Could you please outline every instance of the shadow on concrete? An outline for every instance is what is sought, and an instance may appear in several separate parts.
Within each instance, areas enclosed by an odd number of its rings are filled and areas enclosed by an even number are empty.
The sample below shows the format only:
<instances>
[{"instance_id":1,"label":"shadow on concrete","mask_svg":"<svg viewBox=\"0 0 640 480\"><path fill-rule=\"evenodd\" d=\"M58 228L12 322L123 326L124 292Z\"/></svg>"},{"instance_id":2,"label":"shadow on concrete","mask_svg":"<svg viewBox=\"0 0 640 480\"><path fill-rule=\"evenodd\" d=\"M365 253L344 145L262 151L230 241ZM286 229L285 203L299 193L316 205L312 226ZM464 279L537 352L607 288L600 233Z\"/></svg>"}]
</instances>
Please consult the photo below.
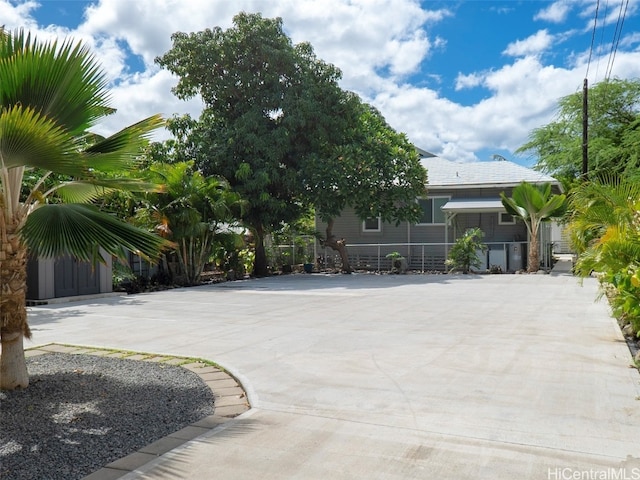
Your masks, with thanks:
<instances>
[{"instance_id":1,"label":"shadow on concrete","mask_svg":"<svg viewBox=\"0 0 640 480\"><path fill-rule=\"evenodd\" d=\"M189 446L195 443L205 443L209 445L213 445L226 442L230 439L235 439L265 427L251 417L239 417L219 428L213 431L211 435L207 434L182 447L172 451L164 457L161 463L153 467L152 478L166 478L185 479L190 477L195 461L193 451ZM214 447L211 454L215 457L216 451Z\"/></svg>"},{"instance_id":2,"label":"shadow on concrete","mask_svg":"<svg viewBox=\"0 0 640 480\"><path fill-rule=\"evenodd\" d=\"M412 274L400 275L365 273L343 274L323 274L298 274L284 275L224 283L214 285L195 287L228 290L249 290L253 289L271 291L334 289L352 289L356 290L386 288L405 285L447 284L462 281L468 282L473 281L481 281L485 278L498 275L480 274ZM503 277L515 277L515 275L503 274Z\"/></svg>"}]
</instances>

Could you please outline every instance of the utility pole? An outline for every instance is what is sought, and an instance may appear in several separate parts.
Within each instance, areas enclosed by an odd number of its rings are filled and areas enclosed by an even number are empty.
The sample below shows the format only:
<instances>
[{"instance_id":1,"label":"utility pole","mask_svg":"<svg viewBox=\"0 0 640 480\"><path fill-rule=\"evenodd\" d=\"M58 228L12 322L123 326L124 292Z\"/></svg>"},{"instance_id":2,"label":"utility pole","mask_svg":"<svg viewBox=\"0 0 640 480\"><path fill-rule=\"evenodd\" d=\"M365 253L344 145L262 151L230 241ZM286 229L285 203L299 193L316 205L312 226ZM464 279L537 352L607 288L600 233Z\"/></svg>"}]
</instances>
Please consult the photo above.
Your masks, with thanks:
<instances>
[{"instance_id":1,"label":"utility pole","mask_svg":"<svg viewBox=\"0 0 640 480\"><path fill-rule=\"evenodd\" d=\"M588 81L585 77L583 85L583 119L582 126L583 124L582 135L582 177L584 181L588 180Z\"/></svg>"}]
</instances>

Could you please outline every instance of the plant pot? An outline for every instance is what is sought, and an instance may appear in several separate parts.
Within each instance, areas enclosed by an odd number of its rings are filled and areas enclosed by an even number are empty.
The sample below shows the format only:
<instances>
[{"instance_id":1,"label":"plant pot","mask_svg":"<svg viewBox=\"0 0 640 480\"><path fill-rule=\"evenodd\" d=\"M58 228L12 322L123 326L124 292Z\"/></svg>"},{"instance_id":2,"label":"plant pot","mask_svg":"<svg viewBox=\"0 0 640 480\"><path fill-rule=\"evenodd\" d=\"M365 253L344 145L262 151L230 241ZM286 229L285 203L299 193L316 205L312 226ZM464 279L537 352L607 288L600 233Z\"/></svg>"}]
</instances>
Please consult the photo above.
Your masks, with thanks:
<instances>
[{"instance_id":1,"label":"plant pot","mask_svg":"<svg viewBox=\"0 0 640 480\"><path fill-rule=\"evenodd\" d=\"M282 265L281 271L283 272L281 273L292 273L293 269L292 265L288 264L284 264L286 265Z\"/></svg>"},{"instance_id":2,"label":"plant pot","mask_svg":"<svg viewBox=\"0 0 640 480\"><path fill-rule=\"evenodd\" d=\"M312 263L305 263L303 266L305 273L312 273L314 268L314 264Z\"/></svg>"}]
</instances>

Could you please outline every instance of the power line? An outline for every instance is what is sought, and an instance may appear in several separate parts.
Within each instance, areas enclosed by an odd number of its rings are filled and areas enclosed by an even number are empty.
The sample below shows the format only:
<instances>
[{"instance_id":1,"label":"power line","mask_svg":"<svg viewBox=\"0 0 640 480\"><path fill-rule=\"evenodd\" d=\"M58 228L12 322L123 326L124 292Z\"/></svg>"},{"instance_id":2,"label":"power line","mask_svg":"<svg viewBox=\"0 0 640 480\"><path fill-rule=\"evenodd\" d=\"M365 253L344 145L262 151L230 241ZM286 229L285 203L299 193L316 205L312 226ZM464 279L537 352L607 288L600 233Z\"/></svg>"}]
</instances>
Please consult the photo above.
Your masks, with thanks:
<instances>
[{"instance_id":1,"label":"power line","mask_svg":"<svg viewBox=\"0 0 640 480\"><path fill-rule=\"evenodd\" d=\"M603 19L604 18L604 22L601 22L601 32L599 45L596 52L602 52L604 43L604 34L606 25L606 21L608 10L608 0L605 1L605 2ZM595 76L594 77L595 81L597 81L600 61L601 55L598 54L597 59Z\"/></svg>"},{"instance_id":2,"label":"power line","mask_svg":"<svg viewBox=\"0 0 640 480\"><path fill-rule=\"evenodd\" d=\"M622 28L626 14L629 2L629 0L621 0L620 7L613 40L610 54L606 72L605 73L605 81L609 80L612 72L616 54L619 44L622 32Z\"/></svg>"},{"instance_id":3,"label":"power line","mask_svg":"<svg viewBox=\"0 0 640 480\"><path fill-rule=\"evenodd\" d=\"M594 18L594 22L591 41L587 66L586 75L585 73L585 78L588 78L589 70L593 52L594 42L597 26L598 14L600 2L600 0L597 0L596 7L595 15Z\"/></svg>"},{"instance_id":4,"label":"power line","mask_svg":"<svg viewBox=\"0 0 640 480\"><path fill-rule=\"evenodd\" d=\"M613 54L613 56L611 64L611 68L609 72L609 77L611 76L613 65L618 48L619 44L622 34L622 27L623 27L626 16L627 10L628 10L629 0L626 0L625 6L620 25L620 28L618 36Z\"/></svg>"}]
</instances>

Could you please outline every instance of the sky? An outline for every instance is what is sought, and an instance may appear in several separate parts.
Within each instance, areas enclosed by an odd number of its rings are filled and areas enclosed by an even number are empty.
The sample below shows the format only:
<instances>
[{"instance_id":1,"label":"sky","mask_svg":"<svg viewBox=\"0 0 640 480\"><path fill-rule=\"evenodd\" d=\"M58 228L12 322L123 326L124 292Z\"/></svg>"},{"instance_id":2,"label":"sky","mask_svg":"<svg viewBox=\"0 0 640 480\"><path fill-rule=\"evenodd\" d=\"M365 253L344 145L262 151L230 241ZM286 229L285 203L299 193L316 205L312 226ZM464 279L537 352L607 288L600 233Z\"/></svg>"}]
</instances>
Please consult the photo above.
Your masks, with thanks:
<instances>
[{"instance_id":1,"label":"sky","mask_svg":"<svg viewBox=\"0 0 640 480\"><path fill-rule=\"evenodd\" d=\"M553 121L559 98L582 90L585 77L591 85L606 78L640 78L640 0L465 0L92 0L0 0L0 24L11 30L22 27L44 40L70 38L87 43L107 74L115 113L94 128L98 134L108 135L147 116L160 112L165 116L188 113L197 118L203 107L201 100L180 101L170 92L178 79L156 65L153 59L170 49L172 32L194 32L215 27L230 28L233 16L240 11L261 13L265 17L282 17L285 31L294 42L310 42L318 57L342 70L341 88L355 92L379 110L394 129L405 133L414 145L450 160L463 161L491 160L495 154L526 166L534 166L536 159L514 153L526 141L533 130ZM167 138L167 132L159 132L156 140Z\"/></svg>"}]
</instances>

